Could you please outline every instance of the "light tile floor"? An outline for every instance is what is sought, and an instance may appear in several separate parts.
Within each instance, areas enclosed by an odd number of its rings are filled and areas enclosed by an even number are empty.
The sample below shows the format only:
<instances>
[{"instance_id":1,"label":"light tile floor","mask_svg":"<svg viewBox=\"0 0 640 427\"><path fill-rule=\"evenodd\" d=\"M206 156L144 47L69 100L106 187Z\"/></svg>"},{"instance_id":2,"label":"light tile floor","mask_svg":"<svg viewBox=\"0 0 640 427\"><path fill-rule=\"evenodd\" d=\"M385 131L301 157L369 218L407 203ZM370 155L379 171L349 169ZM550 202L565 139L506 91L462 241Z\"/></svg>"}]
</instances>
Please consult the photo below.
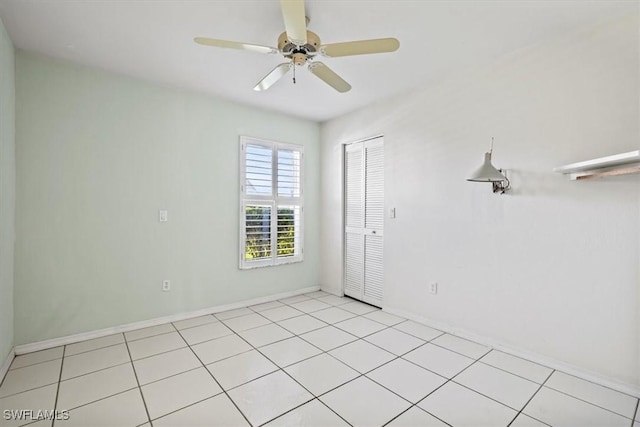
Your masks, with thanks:
<instances>
[{"instance_id":1,"label":"light tile floor","mask_svg":"<svg viewBox=\"0 0 640 427\"><path fill-rule=\"evenodd\" d=\"M539 426L570 427L640 427L640 415L637 398L381 311L365 304L319 291L277 301L100 338L16 357L0 388L0 426L146 426L349 426L429 426L516 427ZM38 410L68 411L68 420L49 421L7 420L7 411L32 409L35 417Z\"/></svg>"}]
</instances>

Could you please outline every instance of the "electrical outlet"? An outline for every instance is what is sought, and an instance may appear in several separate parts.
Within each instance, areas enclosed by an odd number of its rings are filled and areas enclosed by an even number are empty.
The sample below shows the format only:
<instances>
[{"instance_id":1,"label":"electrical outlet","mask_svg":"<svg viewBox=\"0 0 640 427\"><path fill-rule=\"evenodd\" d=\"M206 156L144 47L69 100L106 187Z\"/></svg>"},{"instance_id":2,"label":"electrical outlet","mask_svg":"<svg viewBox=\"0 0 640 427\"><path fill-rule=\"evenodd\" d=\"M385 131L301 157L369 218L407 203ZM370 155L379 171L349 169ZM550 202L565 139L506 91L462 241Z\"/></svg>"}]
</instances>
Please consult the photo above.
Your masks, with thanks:
<instances>
[{"instance_id":1,"label":"electrical outlet","mask_svg":"<svg viewBox=\"0 0 640 427\"><path fill-rule=\"evenodd\" d=\"M434 294L434 295L438 293L438 283L436 282L431 282L429 286L429 293Z\"/></svg>"},{"instance_id":2,"label":"electrical outlet","mask_svg":"<svg viewBox=\"0 0 640 427\"><path fill-rule=\"evenodd\" d=\"M163 280L162 285L162 291L167 292L171 290L171 284L170 280Z\"/></svg>"},{"instance_id":3,"label":"electrical outlet","mask_svg":"<svg viewBox=\"0 0 640 427\"><path fill-rule=\"evenodd\" d=\"M159 213L159 222L168 222L168 211L166 210L160 210Z\"/></svg>"}]
</instances>

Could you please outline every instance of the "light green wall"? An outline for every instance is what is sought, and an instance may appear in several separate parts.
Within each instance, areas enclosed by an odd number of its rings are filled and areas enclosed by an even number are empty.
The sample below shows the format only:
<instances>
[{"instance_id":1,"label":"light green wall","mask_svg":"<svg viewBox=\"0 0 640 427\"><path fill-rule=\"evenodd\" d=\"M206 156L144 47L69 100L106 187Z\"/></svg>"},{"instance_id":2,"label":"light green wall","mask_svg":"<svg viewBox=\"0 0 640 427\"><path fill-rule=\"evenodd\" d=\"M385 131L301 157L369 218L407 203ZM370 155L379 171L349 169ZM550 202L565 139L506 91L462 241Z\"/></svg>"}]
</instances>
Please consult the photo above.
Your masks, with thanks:
<instances>
[{"instance_id":1,"label":"light green wall","mask_svg":"<svg viewBox=\"0 0 640 427\"><path fill-rule=\"evenodd\" d=\"M309 121L244 106L203 95L166 87L20 51L16 55L17 234L16 251L15 328L16 344L21 344L219 305L318 285L319 124ZM238 268L238 157L239 135L248 135L284 142L305 144L305 262L241 272ZM169 210L169 223L158 223L158 209ZM161 292L162 279L171 279L172 292Z\"/></svg>"},{"instance_id":2,"label":"light green wall","mask_svg":"<svg viewBox=\"0 0 640 427\"><path fill-rule=\"evenodd\" d=\"M15 171L15 136L14 59L14 47L6 32L3 24L0 19L0 367L14 344L13 319L14 315L13 304L14 272L14 240L15 186L16 182Z\"/></svg>"},{"instance_id":3,"label":"light green wall","mask_svg":"<svg viewBox=\"0 0 640 427\"><path fill-rule=\"evenodd\" d=\"M6 357L13 346L13 257L15 206L16 172L15 143L15 99L14 60L13 45L0 19L0 367L4 362Z\"/></svg>"}]
</instances>

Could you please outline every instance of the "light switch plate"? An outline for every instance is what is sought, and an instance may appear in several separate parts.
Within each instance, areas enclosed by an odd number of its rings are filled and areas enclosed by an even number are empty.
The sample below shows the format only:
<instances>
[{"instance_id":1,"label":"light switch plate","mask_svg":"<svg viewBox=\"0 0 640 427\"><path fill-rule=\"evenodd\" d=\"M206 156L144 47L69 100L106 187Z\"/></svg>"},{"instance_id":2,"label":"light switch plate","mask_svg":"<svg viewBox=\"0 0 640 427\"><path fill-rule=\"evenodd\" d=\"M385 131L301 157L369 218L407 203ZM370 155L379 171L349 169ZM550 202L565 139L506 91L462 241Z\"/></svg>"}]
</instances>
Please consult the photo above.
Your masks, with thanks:
<instances>
[{"instance_id":1,"label":"light switch plate","mask_svg":"<svg viewBox=\"0 0 640 427\"><path fill-rule=\"evenodd\" d=\"M159 221L162 222L167 222L168 220L168 211L166 210L160 210L159 213Z\"/></svg>"}]
</instances>

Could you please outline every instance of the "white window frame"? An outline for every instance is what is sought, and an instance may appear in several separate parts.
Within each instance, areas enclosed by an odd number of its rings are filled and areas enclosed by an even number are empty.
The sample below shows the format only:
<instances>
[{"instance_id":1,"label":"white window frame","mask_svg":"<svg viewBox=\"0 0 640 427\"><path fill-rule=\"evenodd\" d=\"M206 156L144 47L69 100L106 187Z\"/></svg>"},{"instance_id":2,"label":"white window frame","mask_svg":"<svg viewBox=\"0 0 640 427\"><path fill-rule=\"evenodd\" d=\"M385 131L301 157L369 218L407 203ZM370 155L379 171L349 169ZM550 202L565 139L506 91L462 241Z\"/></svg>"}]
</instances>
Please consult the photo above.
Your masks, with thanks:
<instances>
[{"instance_id":1,"label":"white window frame","mask_svg":"<svg viewBox=\"0 0 640 427\"><path fill-rule=\"evenodd\" d=\"M246 136L240 136L240 150L239 154L240 174L239 243L239 268L243 270L301 262L304 261L304 146L296 144L287 144ZM271 210L271 257L257 260L245 260L246 242L246 206L254 206L269 206ZM258 145L270 149L272 154L272 195L247 195L245 191L246 180L245 175L246 170L245 163L245 148L247 144ZM277 257L277 214L278 206L299 206L300 210L299 229L299 251L295 256ZM300 195L296 197L278 196L278 150L292 150L300 152Z\"/></svg>"}]
</instances>

